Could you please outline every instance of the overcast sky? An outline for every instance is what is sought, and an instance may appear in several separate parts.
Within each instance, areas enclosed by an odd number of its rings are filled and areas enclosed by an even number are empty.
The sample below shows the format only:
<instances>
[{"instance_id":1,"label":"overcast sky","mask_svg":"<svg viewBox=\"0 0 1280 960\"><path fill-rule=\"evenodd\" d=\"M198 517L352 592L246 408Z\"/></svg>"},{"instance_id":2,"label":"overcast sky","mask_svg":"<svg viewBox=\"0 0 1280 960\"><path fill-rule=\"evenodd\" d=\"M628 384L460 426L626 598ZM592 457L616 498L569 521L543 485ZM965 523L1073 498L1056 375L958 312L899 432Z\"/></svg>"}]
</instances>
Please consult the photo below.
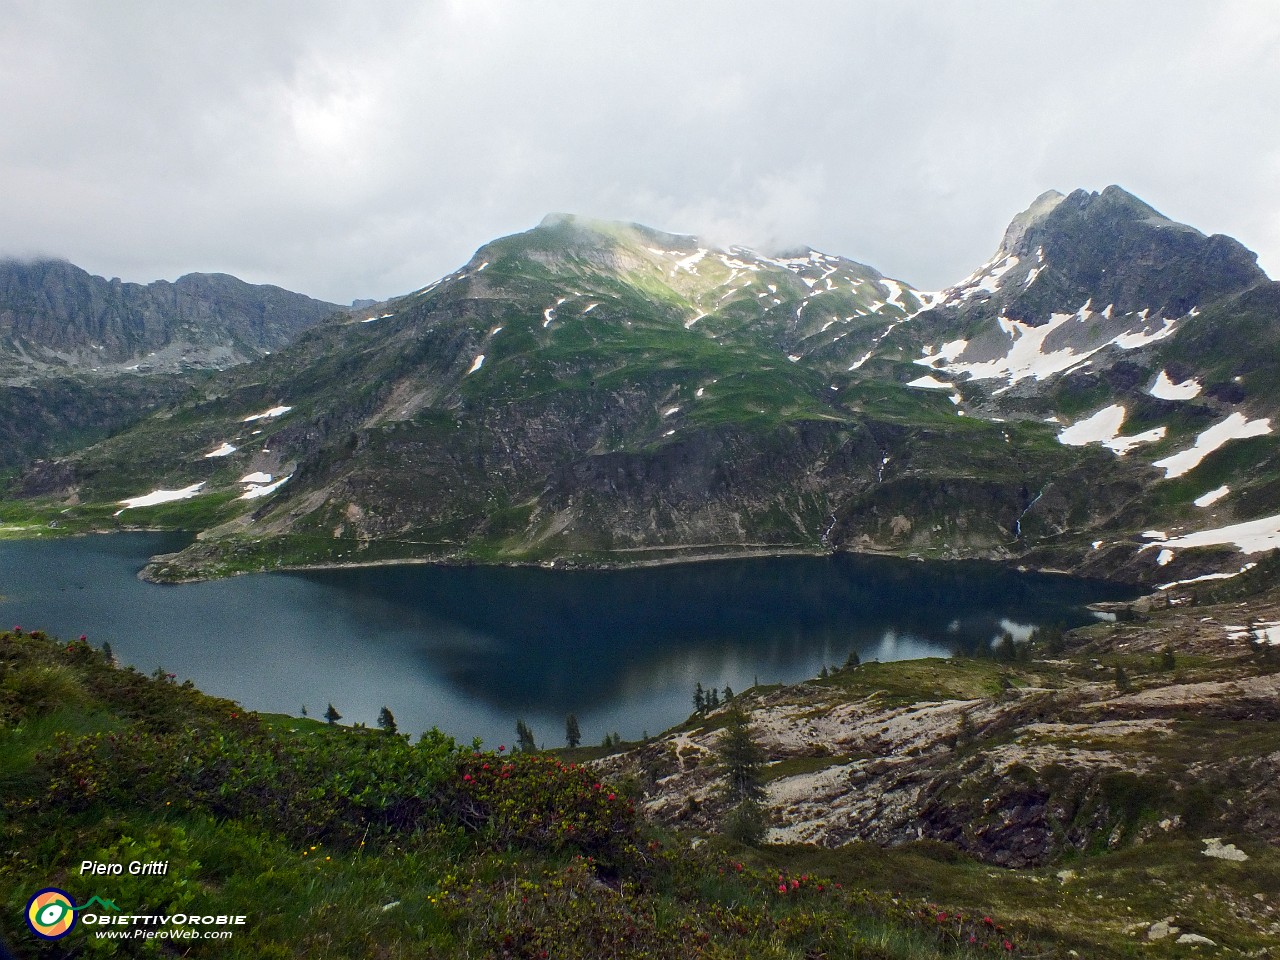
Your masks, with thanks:
<instances>
[{"instance_id":1,"label":"overcast sky","mask_svg":"<svg viewBox=\"0 0 1280 960\"><path fill-rule=\"evenodd\" d=\"M813 3L559 0L555 2L173 2L0 0L0 254L63 256L95 273L141 282L215 270L340 302L405 293L455 268L486 240L534 226L550 210L624 220L764 249L805 244L856 259L927 290L952 284L989 256L1009 219L1041 192L1120 184L1175 219L1240 239L1280 278L1280 18L1273 0L1181 2L960 2L956 0Z\"/></svg>"}]
</instances>

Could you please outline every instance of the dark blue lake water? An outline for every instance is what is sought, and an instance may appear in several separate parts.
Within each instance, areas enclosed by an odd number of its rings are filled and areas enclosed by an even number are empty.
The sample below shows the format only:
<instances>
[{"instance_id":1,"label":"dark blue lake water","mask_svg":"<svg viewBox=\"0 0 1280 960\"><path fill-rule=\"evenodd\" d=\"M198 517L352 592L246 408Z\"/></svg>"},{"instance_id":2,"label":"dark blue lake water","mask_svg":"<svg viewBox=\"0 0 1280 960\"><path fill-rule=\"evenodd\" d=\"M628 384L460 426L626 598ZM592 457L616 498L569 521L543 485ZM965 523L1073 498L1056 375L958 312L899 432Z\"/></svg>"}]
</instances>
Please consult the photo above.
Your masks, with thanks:
<instances>
[{"instance_id":1,"label":"dark blue lake water","mask_svg":"<svg viewBox=\"0 0 1280 960\"><path fill-rule=\"evenodd\" d=\"M109 640L118 658L148 673L158 666L253 709L320 716L331 701L347 721L374 724L383 704L392 710L403 733L437 726L464 741L479 735L490 746L512 742L515 719L524 718L546 746L562 744L565 714L577 713L586 743L615 731L627 738L658 732L688 716L695 683L721 688L806 679L856 650L864 661L942 656L988 644L1006 629L1020 637L1042 624L1077 625L1093 619L1083 604L1132 595L1114 586L975 563L936 564L877 557L788 557L725 561L624 571L557 571L523 568L410 566L260 575L176 587L145 584L134 576L151 554L181 548L186 538L156 534L124 534L41 541L0 542L0 621L71 638L85 632L96 646Z\"/></svg>"}]
</instances>

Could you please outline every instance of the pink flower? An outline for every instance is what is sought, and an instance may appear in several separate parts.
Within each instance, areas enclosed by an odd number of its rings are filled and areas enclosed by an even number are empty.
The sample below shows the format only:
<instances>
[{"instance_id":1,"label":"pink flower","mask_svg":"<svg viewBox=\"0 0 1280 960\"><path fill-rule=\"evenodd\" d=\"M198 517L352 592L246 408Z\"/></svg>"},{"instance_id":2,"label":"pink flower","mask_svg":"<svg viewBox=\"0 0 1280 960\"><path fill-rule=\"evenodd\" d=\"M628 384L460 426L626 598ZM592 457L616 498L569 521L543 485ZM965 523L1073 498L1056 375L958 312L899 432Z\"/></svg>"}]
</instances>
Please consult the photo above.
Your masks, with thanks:
<instances>
[{"instance_id":1,"label":"pink flower","mask_svg":"<svg viewBox=\"0 0 1280 960\"><path fill-rule=\"evenodd\" d=\"M469 774L464 774L463 779L465 781L470 781L473 779L471 774L467 773Z\"/></svg>"},{"instance_id":2,"label":"pink flower","mask_svg":"<svg viewBox=\"0 0 1280 960\"><path fill-rule=\"evenodd\" d=\"M778 886L778 892L781 894L785 894L787 891L787 884L783 883Z\"/></svg>"}]
</instances>

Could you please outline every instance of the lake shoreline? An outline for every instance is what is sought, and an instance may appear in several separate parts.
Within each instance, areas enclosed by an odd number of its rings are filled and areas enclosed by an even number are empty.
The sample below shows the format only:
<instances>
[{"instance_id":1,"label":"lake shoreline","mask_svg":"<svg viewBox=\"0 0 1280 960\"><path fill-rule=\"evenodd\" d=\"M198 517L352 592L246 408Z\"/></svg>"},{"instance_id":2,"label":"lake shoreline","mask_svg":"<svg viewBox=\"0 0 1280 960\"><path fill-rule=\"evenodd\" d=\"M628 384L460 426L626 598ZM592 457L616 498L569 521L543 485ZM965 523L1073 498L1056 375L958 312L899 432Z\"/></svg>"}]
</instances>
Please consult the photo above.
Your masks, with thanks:
<instances>
[{"instance_id":1,"label":"lake shoreline","mask_svg":"<svg viewBox=\"0 0 1280 960\"><path fill-rule=\"evenodd\" d=\"M585 559L572 556L541 560L497 559L451 556L415 556L380 558L365 560L313 562L237 570L214 574L196 569L189 573L157 575L154 569L158 563L182 554L163 554L152 557L138 573L139 580L159 585L177 585L206 582L262 573L284 573L427 566L463 569L475 567L572 571L621 571L698 565L723 561L793 557L797 556L891 558L919 563L992 564L1016 573L1032 573L1096 581L1118 587L1157 592L1154 584L1117 577L1083 574L1068 567L1027 562L1024 558L989 553L985 555L933 557L894 551L825 549L793 546L776 548L754 547L728 547L720 552L706 552L613 561L596 557ZM674 551L697 548L654 547L650 548L629 548L635 551Z\"/></svg>"},{"instance_id":2,"label":"lake shoreline","mask_svg":"<svg viewBox=\"0 0 1280 960\"><path fill-rule=\"evenodd\" d=\"M287 576L229 576L174 590L159 589L136 576L148 558L181 551L190 539L173 531L117 537L66 537L0 544L0 589L10 621L64 636L89 635L96 644L109 640L120 660L146 672L162 666L259 711L296 713L303 703L316 712L330 702L352 722L375 723L380 706L389 706L406 730L438 727L461 737L510 738L510 725L519 716L540 732L555 730L572 711L588 738L664 729L687 716L695 680L708 689L797 682L858 654L865 662L943 656L987 646L1006 632L1023 639L1036 627L1088 624L1096 619L1089 603L1133 599L1132 588L1017 571L1010 563L931 561L790 548L789 556L753 548L751 556L726 557L703 550L676 557L633 557L624 568L577 562L498 564L458 558L372 559L278 570Z\"/></svg>"}]
</instances>

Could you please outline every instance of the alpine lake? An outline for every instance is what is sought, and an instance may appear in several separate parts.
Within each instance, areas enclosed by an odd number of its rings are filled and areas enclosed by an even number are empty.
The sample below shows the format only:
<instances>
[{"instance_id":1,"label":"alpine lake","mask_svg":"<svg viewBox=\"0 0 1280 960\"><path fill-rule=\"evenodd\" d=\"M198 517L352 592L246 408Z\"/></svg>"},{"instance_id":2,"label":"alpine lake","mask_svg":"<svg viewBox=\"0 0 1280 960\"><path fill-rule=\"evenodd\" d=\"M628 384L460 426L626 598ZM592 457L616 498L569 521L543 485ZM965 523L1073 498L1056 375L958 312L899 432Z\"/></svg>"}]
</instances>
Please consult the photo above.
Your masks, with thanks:
<instances>
[{"instance_id":1,"label":"alpine lake","mask_svg":"<svg viewBox=\"0 0 1280 960\"><path fill-rule=\"evenodd\" d=\"M1096 619L1086 603L1134 597L1129 588L977 562L940 563L851 555L756 558L607 571L553 570L529 567L407 565L263 574L178 586L145 584L135 576L151 555L179 550L190 538L172 534L115 534L0 543L0 619L69 640L86 633L94 647L109 642L118 661L147 673L160 669L254 710L322 718L330 702L349 723L376 724L381 706L390 708L403 734L437 727L466 743L479 736L489 748L512 744L516 719L527 721L541 746L562 746L567 713L577 714L585 744L616 732L628 740L662 731L690 715L695 686L742 691L754 685L797 682L844 663L852 651L864 661L942 657L986 647L1006 631L1023 640L1036 626L1076 626Z\"/></svg>"}]
</instances>

